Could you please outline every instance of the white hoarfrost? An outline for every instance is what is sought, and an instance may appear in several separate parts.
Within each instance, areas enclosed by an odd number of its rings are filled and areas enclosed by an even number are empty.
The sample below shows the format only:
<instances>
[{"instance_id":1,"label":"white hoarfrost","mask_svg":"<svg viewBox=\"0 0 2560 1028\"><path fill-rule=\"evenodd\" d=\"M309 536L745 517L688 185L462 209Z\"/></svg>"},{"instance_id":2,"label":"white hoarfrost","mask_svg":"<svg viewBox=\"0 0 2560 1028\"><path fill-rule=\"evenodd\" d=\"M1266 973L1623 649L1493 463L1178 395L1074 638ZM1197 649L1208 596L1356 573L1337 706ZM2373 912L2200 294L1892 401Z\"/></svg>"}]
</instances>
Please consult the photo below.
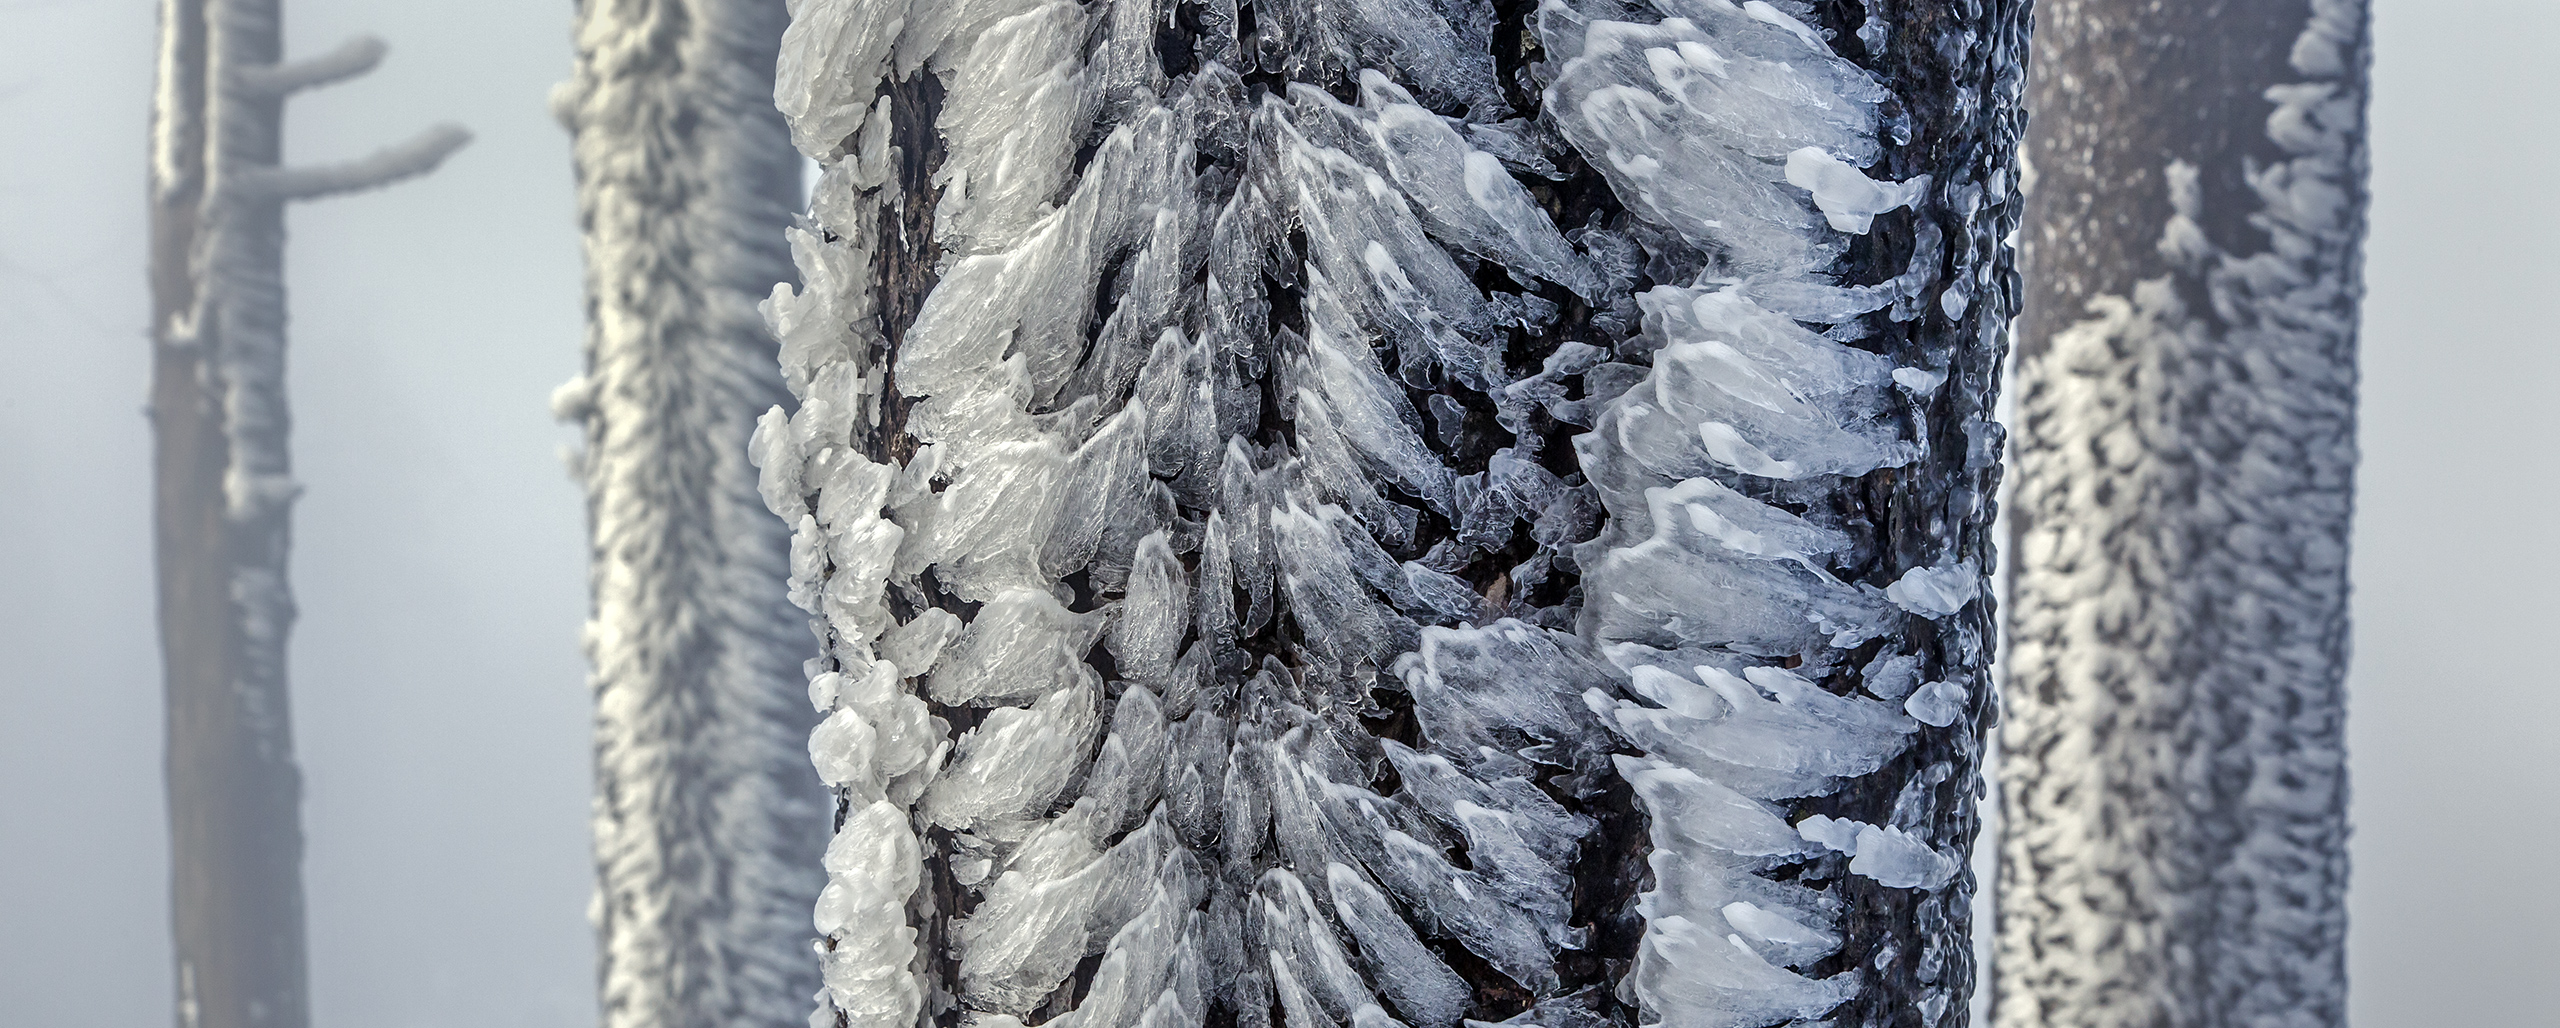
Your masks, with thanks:
<instances>
[{"instance_id":1,"label":"white hoarfrost","mask_svg":"<svg viewBox=\"0 0 2560 1028\"><path fill-rule=\"evenodd\" d=\"M2162 168L2167 222L2137 231L2115 206L2031 225L2039 269L2093 243L2156 251L2163 273L2054 316L2060 330L2021 360L2019 540L2008 708L1998 1024L2335 1026L2345 1024L2346 763L2343 747L2356 332L2365 166L2363 107L2369 34L2362 0L2254 5L2300 35L2263 42L2273 59L2205 80L2211 89L2264 104L2233 103L2235 126L2262 119L2264 133ZM2189 124L2193 107L2149 113L2134 105L2093 115ZM2058 25L2117 14L2068 10Z\"/></svg>"},{"instance_id":2,"label":"white hoarfrost","mask_svg":"<svg viewBox=\"0 0 2560 1028\"><path fill-rule=\"evenodd\" d=\"M1681 0L1498 12L1489 4L1003 0L796 0L775 87L799 148L824 168L806 220L788 232L804 285L776 289L766 308L797 412L767 412L750 443L765 500L793 531L790 594L821 634L809 755L839 800L817 919L824 983L813 1025L1235 1024L1243 1028L1453 1028L1462 1022L1746 1028L1823 1015L1862 993L1867 970L1809 971L1847 945L1850 892L1897 889L1906 905L1955 887L1961 857L1931 848L1945 761L1913 761L1919 739L1971 739L1967 692L1922 685L1914 634L1970 639L1953 620L1981 577L1941 512L1926 553L1879 556L1875 525L1846 516L1852 483L1928 457L1921 405L1949 379L1949 350L1867 338L1942 323L1946 244L1929 175L1883 176L1891 96L1876 76L1834 53L1806 4ZM1840 856L1789 824L1813 802L1871 818L1872 857ZM1939 1012L1958 982L1925 947L1853 954L1852 964L1924 976ZM1853 285L1842 263L1858 235L1889 228L1895 249L1881 281ZM1589 198L1588 220L1558 223L1560 188ZM1919 593L1885 586L1934 561Z\"/></svg>"},{"instance_id":3,"label":"white hoarfrost","mask_svg":"<svg viewBox=\"0 0 2560 1028\"><path fill-rule=\"evenodd\" d=\"M755 309L765 290L793 272L781 232L800 201L800 159L770 101L772 64L786 20L780 0L651 0L579 5L575 75L554 92L554 111L573 134L589 300L584 373L556 392L555 411L583 429L585 447L573 462L589 498L591 613L583 635L594 690L596 917L601 1022L609 1028L798 1025L817 977L809 962L807 910L818 895L829 797L805 760L804 737L817 718L801 705L801 663L813 648L775 587L788 572L790 529L765 513L745 447L757 415L787 395L772 373L775 345Z\"/></svg>"}]
</instances>

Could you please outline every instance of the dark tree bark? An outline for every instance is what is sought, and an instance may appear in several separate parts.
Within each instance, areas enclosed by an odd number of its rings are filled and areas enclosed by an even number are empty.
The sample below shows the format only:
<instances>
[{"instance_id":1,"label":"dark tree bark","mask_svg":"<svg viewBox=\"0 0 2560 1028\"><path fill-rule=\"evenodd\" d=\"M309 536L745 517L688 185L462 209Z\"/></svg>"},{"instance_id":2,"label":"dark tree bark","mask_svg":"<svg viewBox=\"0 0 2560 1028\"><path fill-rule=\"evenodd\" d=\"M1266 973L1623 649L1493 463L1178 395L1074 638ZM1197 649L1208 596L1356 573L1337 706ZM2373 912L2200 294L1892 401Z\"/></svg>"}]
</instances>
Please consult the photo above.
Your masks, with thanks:
<instances>
[{"instance_id":1,"label":"dark tree bark","mask_svg":"<svg viewBox=\"0 0 2560 1028\"><path fill-rule=\"evenodd\" d=\"M2267 0L2192 6L2104 0L2049 0L2039 5L2028 161L2033 183L2024 234L2030 289L2020 328L2018 555L2008 709L1998 1023L2015 1026L2327 1026L2345 1023L2346 772L2343 739L2356 338L2366 161L2363 122L2369 37L2362 0Z\"/></svg>"},{"instance_id":2,"label":"dark tree bark","mask_svg":"<svg viewBox=\"0 0 2560 1028\"><path fill-rule=\"evenodd\" d=\"M1976 822L1992 611L1984 586L2001 432L1988 415L2016 285L2007 256L2025 17L2022 3L1436 5L808 3L797 5L776 90L801 148L828 168L794 247L807 288L771 307L799 414L768 414L753 444L775 512L797 525L792 590L827 643L811 692L831 709L810 750L839 799L818 923L825 935L823 1019L847 1026L1074 1024L1453 1028L1462 1019L1561 1026L1956 1025L1972 985L1966 850Z\"/></svg>"},{"instance_id":3,"label":"dark tree bark","mask_svg":"<svg viewBox=\"0 0 2560 1028\"><path fill-rule=\"evenodd\" d=\"M285 578L291 498L283 372L283 209L287 201L368 188L428 170L468 138L449 125L361 162L308 169L280 167L283 101L295 91L361 74L381 58L382 43L364 38L306 62L282 63L278 5L272 0L167 0L162 4L158 86L153 113L150 180L155 530L165 687L178 1023L184 1028L300 1028L307 1023L298 773L293 760L285 676L286 636L295 613Z\"/></svg>"},{"instance_id":4,"label":"dark tree bark","mask_svg":"<svg viewBox=\"0 0 2560 1028\"><path fill-rule=\"evenodd\" d=\"M815 651L777 588L787 573L789 529L763 511L744 446L759 412L789 397L774 373L776 348L754 305L794 271L781 233L800 204L802 163L772 102L772 67L786 17L781 0L587 0L578 6L576 76L555 95L555 110L574 135L587 279L586 372L555 394L555 410L584 429L586 448L575 462L588 492L593 612L582 634L595 695L595 819L600 1007L608 1028L778 1028L805 1023L805 1000L817 986L808 915L823 880L827 796L806 762L809 713L800 663Z\"/></svg>"}]
</instances>

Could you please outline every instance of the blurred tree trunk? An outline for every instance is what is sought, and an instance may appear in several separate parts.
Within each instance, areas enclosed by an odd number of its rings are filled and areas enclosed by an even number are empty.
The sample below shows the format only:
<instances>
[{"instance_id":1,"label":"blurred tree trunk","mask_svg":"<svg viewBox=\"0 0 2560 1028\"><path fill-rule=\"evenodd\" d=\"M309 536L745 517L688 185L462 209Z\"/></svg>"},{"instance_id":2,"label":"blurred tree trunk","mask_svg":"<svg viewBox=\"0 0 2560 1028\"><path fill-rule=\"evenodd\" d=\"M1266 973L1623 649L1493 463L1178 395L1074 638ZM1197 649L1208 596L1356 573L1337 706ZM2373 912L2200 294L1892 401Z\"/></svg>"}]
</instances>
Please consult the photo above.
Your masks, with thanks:
<instances>
[{"instance_id":1,"label":"blurred tree trunk","mask_svg":"<svg viewBox=\"0 0 2560 1028\"><path fill-rule=\"evenodd\" d=\"M2044 0L2039 5L2027 157L2033 184L2023 236L2029 292L2021 319L2016 573L2004 757L2006 807L1997 1016L2002 1026L2331 1026L2345 1024L2346 770L2343 733L2358 306L2366 167L2364 116L2369 40L2364 0L2261 0L2196 6L2119 0Z\"/></svg>"},{"instance_id":2,"label":"blurred tree trunk","mask_svg":"<svg viewBox=\"0 0 2560 1028\"><path fill-rule=\"evenodd\" d=\"M771 101L774 59L786 18L782 0L584 0L577 9L575 75L554 97L556 112L573 134L587 280L586 372L555 394L556 413L579 422L587 444L576 462L588 493L592 613L583 635L595 701L595 841L600 1008L607 1028L777 1028L801 1024L818 976L808 948L827 832L825 792L806 762L806 735L817 719L807 708L801 663L815 648L780 589L788 570L789 530L762 509L745 445L758 413L789 398L775 374L775 343L755 309L763 294L795 275L781 234L800 204L802 164Z\"/></svg>"},{"instance_id":3,"label":"blurred tree trunk","mask_svg":"<svg viewBox=\"0 0 2560 1028\"><path fill-rule=\"evenodd\" d=\"M428 170L468 138L450 125L361 161L306 169L280 167L283 102L293 92L360 74L380 59L383 44L366 38L305 62L281 63L281 29L276 0L164 0L150 150L155 531L165 688L178 1024L183 1028L303 1028L307 1023L298 771L293 760L286 678L286 637L295 612L285 578L290 504L298 489L290 479L284 387L283 213L285 202L371 187Z\"/></svg>"}]
</instances>

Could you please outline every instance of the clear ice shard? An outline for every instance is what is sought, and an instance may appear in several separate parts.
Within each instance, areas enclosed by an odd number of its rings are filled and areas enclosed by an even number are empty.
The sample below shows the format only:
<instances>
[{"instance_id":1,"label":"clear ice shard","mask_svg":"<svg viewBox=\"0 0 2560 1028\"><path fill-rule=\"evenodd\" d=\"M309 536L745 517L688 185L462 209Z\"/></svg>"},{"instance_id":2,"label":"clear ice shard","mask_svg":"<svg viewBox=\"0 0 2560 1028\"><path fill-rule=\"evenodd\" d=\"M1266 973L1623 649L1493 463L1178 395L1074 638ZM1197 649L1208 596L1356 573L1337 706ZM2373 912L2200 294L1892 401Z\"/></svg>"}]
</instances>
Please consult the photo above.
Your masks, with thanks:
<instances>
[{"instance_id":1,"label":"clear ice shard","mask_svg":"<svg viewBox=\"0 0 2560 1028\"><path fill-rule=\"evenodd\" d=\"M1818 147L1806 147L1788 154L1785 176L1790 183L1809 191L1831 228L1860 236L1870 231L1875 216L1912 203L1924 194L1928 184L1925 179L1907 183L1880 183L1870 179L1854 167Z\"/></svg>"}]
</instances>

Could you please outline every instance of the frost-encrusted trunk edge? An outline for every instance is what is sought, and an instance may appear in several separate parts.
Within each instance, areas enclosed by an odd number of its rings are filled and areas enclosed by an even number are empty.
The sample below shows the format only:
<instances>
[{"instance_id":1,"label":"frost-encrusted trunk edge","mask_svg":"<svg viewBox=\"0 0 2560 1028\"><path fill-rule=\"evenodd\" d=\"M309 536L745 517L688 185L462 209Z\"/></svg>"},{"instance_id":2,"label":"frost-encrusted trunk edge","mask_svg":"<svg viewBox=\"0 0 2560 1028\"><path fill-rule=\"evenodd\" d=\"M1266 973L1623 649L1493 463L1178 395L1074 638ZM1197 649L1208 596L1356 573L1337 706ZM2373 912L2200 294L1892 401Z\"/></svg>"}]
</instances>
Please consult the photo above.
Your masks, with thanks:
<instances>
[{"instance_id":1,"label":"frost-encrusted trunk edge","mask_svg":"<svg viewBox=\"0 0 2560 1028\"><path fill-rule=\"evenodd\" d=\"M307 1023L298 771L293 760L286 680L286 638L295 613L286 578L290 503L299 490L290 477L284 380L283 212L288 201L362 189L426 172L468 138L449 125L360 161L312 168L279 167L283 103L292 93L364 73L383 56L380 41L362 37L321 56L284 64L276 0L162 0L149 154L153 376L150 411L154 434L154 529L165 700L177 1024L184 1028L300 1028Z\"/></svg>"},{"instance_id":2,"label":"frost-encrusted trunk edge","mask_svg":"<svg viewBox=\"0 0 2560 1028\"><path fill-rule=\"evenodd\" d=\"M583 428L585 446L573 463L587 491L592 609L582 635L594 698L597 971L601 1017L606 1028L775 1028L801 1024L818 979L809 957L809 912L823 880L816 864L828 838L826 793L806 761L802 663L815 649L780 590L788 569L788 530L763 510L745 448L756 415L789 397L772 372L776 345L754 307L775 282L795 278L781 233L800 204L800 159L772 102L772 69L786 17L782 0L585 0L576 13L576 72L554 95L554 111L573 135L586 274L585 372L554 394L555 413Z\"/></svg>"},{"instance_id":3,"label":"frost-encrusted trunk edge","mask_svg":"<svg viewBox=\"0 0 2560 1028\"><path fill-rule=\"evenodd\" d=\"M2004 776L2006 798L1997 1016L2000 1025L2333 1026L2345 1024L2346 771L2343 734L2357 315L2366 170L2364 119L2370 37L2363 0L2255 0L2206 8L2109 0L2040 2L2025 248L2032 287L2021 324L2016 579Z\"/></svg>"},{"instance_id":4,"label":"frost-encrusted trunk edge","mask_svg":"<svg viewBox=\"0 0 2560 1028\"><path fill-rule=\"evenodd\" d=\"M795 527L792 594L826 639L810 697L827 715L809 749L839 800L818 914L826 989L816 1022L853 1026L1074 1024L1452 1028L1462 1019L1549 1025L1955 1024L1972 983L1965 870L1988 706L1990 510L2002 435L1988 413L2016 283L2008 261L2024 6L1670 1L1471 5L798 2L776 91L802 149L827 168L793 247L807 287L770 303L797 414L768 413L753 442L768 504Z\"/></svg>"}]
</instances>

